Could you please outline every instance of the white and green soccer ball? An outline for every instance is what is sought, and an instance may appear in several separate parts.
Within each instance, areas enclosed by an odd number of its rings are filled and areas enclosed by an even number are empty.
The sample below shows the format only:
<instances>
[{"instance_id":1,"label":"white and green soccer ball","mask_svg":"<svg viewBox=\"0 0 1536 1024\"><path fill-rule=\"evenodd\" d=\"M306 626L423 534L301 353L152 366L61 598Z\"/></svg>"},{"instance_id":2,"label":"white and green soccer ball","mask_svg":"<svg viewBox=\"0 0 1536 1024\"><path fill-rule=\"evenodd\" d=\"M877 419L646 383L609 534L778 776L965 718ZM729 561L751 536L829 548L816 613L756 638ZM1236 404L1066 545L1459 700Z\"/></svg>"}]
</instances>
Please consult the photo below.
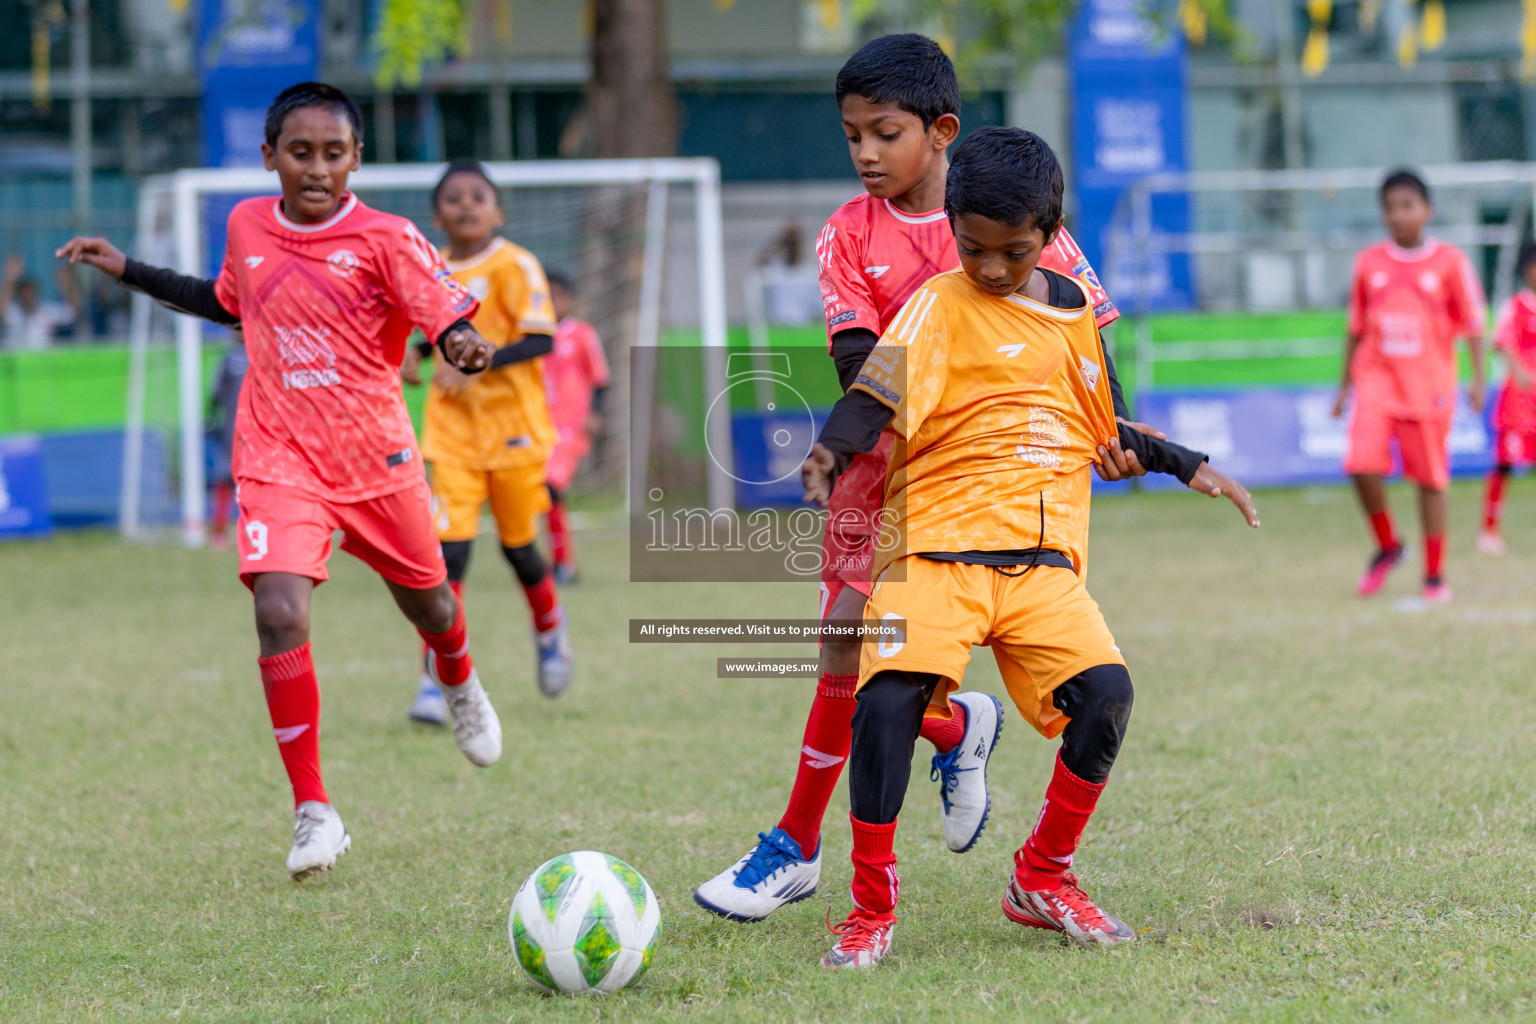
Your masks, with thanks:
<instances>
[{"instance_id":1,"label":"white and green soccer ball","mask_svg":"<svg viewBox=\"0 0 1536 1024\"><path fill-rule=\"evenodd\" d=\"M573 994L610 993L634 985L649 967L659 935L660 914L656 897L646 880L628 863L600 852L580 851L557 856L537 868L520 887L513 901L509 921L509 934L514 954L528 978L545 991Z\"/></svg>"}]
</instances>

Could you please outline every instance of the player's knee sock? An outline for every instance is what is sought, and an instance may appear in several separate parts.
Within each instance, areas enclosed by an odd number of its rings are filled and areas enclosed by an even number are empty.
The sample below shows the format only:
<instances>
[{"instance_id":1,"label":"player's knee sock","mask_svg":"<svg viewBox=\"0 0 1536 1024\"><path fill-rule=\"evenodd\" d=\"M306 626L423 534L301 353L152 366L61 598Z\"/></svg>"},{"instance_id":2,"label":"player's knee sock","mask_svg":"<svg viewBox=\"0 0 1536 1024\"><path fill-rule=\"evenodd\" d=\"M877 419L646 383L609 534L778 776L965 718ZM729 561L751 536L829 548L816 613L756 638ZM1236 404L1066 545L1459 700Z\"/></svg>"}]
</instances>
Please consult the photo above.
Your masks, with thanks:
<instances>
[{"instance_id":1,"label":"player's knee sock","mask_svg":"<svg viewBox=\"0 0 1536 1024\"><path fill-rule=\"evenodd\" d=\"M272 657L257 659L276 741L293 791L296 806L305 801L329 802L322 782L318 749L318 730L320 718L320 696L309 642Z\"/></svg>"},{"instance_id":2,"label":"player's knee sock","mask_svg":"<svg viewBox=\"0 0 1536 1024\"><path fill-rule=\"evenodd\" d=\"M788 804L778 826L800 845L804 857L811 859L819 847L819 832L828 804L840 778L852 742L852 720L857 707L855 696L858 675L840 675L828 673L821 677L806 723L796 776Z\"/></svg>"},{"instance_id":3,"label":"player's knee sock","mask_svg":"<svg viewBox=\"0 0 1536 1024\"><path fill-rule=\"evenodd\" d=\"M865 910L881 913L893 913L899 895L899 879L893 845L897 822L893 820L885 824L865 823L850 813L853 841L852 861L854 870L851 890L854 903Z\"/></svg>"},{"instance_id":4,"label":"player's knee sock","mask_svg":"<svg viewBox=\"0 0 1536 1024\"><path fill-rule=\"evenodd\" d=\"M1380 550L1386 551L1394 547L1399 543L1390 511L1384 510L1380 512L1370 514L1370 522L1378 543Z\"/></svg>"},{"instance_id":5,"label":"player's knee sock","mask_svg":"<svg viewBox=\"0 0 1536 1024\"><path fill-rule=\"evenodd\" d=\"M1502 501L1504 489L1511 469L1508 465L1501 464L1489 473L1486 486L1484 506L1484 529L1491 532L1497 532L1502 518Z\"/></svg>"},{"instance_id":6,"label":"player's knee sock","mask_svg":"<svg viewBox=\"0 0 1536 1024\"><path fill-rule=\"evenodd\" d=\"M423 630L417 631L425 643L436 655L436 663L439 681L448 686L457 686L468 680L473 670L473 663L469 650L464 609L460 600L455 594L456 613L451 627L443 633L429 633Z\"/></svg>"},{"instance_id":7,"label":"player's knee sock","mask_svg":"<svg viewBox=\"0 0 1536 1024\"><path fill-rule=\"evenodd\" d=\"M958 746L964 737L967 719L966 712L963 705L951 702L952 716L948 719L924 717L919 735L932 743L939 753L946 753Z\"/></svg>"},{"instance_id":8,"label":"player's knee sock","mask_svg":"<svg viewBox=\"0 0 1536 1024\"><path fill-rule=\"evenodd\" d=\"M1058 756L1042 810L1033 831L1015 857L1016 864L1015 877L1024 891L1050 891L1059 887L1063 875L1069 870L1083 831L1094 810L1105 783L1090 783L1071 772Z\"/></svg>"},{"instance_id":9,"label":"player's knee sock","mask_svg":"<svg viewBox=\"0 0 1536 1024\"><path fill-rule=\"evenodd\" d=\"M463 581L460 579L449 579L449 586L456 598L460 600L461 608L462 606ZM422 648L422 657L424 662L427 654L431 649L430 645L423 639Z\"/></svg>"},{"instance_id":10,"label":"player's knee sock","mask_svg":"<svg viewBox=\"0 0 1536 1024\"><path fill-rule=\"evenodd\" d=\"M1442 576L1445 535L1441 534L1425 535L1425 580L1432 582L1439 582Z\"/></svg>"},{"instance_id":11,"label":"player's knee sock","mask_svg":"<svg viewBox=\"0 0 1536 1024\"><path fill-rule=\"evenodd\" d=\"M568 521L564 502L555 499L551 504L547 517L549 527L553 560L556 565L573 565Z\"/></svg>"},{"instance_id":12,"label":"player's knee sock","mask_svg":"<svg viewBox=\"0 0 1536 1024\"><path fill-rule=\"evenodd\" d=\"M504 556L513 569L522 587L531 610L535 628L540 634L560 625L562 615L556 586L535 546L529 544L516 548L503 547Z\"/></svg>"}]
</instances>

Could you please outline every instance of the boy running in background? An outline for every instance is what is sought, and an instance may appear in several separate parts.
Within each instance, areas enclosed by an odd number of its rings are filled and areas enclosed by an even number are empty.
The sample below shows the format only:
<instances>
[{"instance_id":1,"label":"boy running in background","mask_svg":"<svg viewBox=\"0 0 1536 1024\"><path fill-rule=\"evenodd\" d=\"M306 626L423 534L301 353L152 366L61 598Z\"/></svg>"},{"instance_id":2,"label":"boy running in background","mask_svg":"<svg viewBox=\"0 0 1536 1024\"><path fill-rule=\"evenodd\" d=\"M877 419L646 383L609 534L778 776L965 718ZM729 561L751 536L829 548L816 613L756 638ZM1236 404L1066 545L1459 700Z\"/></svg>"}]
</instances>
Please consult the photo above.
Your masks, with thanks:
<instances>
[{"instance_id":1,"label":"boy running in background","mask_svg":"<svg viewBox=\"0 0 1536 1024\"><path fill-rule=\"evenodd\" d=\"M1507 361L1508 375L1493 410L1496 464L1488 476L1485 493L1483 526L1476 543L1479 551L1490 556L1502 556L1507 550L1501 531L1503 491L1514 465L1536 462L1536 245L1528 244L1521 250L1519 271L1525 287L1507 300L1497 316L1494 345Z\"/></svg>"},{"instance_id":2,"label":"boy running in background","mask_svg":"<svg viewBox=\"0 0 1536 1024\"><path fill-rule=\"evenodd\" d=\"M887 425L897 436L883 498L898 539L879 546L866 619L902 623L900 635L863 647L849 766L855 905L821 964L837 968L874 966L890 948L899 888L893 839L908 783L914 744L926 717L946 719L975 645L990 646L1017 710L1043 735L1064 737L1042 813L1016 858L1002 908L1018 924L1061 932L1085 945L1133 941L1135 932L1094 905L1070 872L1074 853L1115 760L1130 714L1134 690L1122 656L1085 584L1092 465L1116 438L1151 454L1151 440L1119 424L1091 301L1072 278L1036 267L1060 229L1063 175L1053 151L1034 134L1015 128L982 128L956 150L944 200L963 266L928 280L898 314L830 415L803 469L807 500L826 505L836 475L876 445ZM1252 526L1259 525L1245 491L1202 462L1195 479L1225 486Z\"/></svg>"},{"instance_id":3,"label":"boy running in background","mask_svg":"<svg viewBox=\"0 0 1536 1024\"><path fill-rule=\"evenodd\" d=\"M449 588L415 436L399 384L398 369L413 325L435 340L448 361L470 373L485 368L495 350L468 323L478 304L448 273L434 249L408 220L369 209L345 187L362 154L362 116L356 104L337 88L311 81L283 90L268 109L262 151L266 168L278 173L282 196L246 199L231 211L223 269L216 280L195 279L128 260L105 240L76 238L57 251L59 258L88 263L180 311L243 329L251 366L239 397L232 472L238 489L240 578L253 593L261 675L275 736L297 805L287 869L295 879L332 868L351 840L322 783L319 756L320 695L309 643L311 592L325 580L333 530L344 533L343 547L381 574L395 601L431 650L427 670L444 687L457 743L471 763L489 767L502 753L499 722L473 667L461 604Z\"/></svg>"},{"instance_id":4,"label":"boy running in background","mask_svg":"<svg viewBox=\"0 0 1536 1024\"><path fill-rule=\"evenodd\" d=\"M1361 251L1355 265L1344 368L1333 415L1342 416L1352 387L1355 393L1344 467L1351 475L1379 547L1356 586L1360 597L1374 596L1406 553L1389 512L1383 479L1392 469L1391 441L1396 440L1405 475L1417 484L1425 550L1423 597L1429 602L1447 603L1453 595L1442 574L1449 476L1448 438L1455 405L1457 382L1456 339L1466 336L1475 374L1468 402L1480 412L1485 394L1482 337L1486 316L1484 292L1467 258L1458 249L1425 237L1424 230L1433 213L1427 186L1418 175L1402 169L1387 176L1380 189L1381 214L1392 238Z\"/></svg>"},{"instance_id":5,"label":"boy running in background","mask_svg":"<svg viewBox=\"0 0 1536 1024\"><path fill-rule=\"evenodd\" d=\"M959 133L960 91L952 63L937 43L918 34L877 38L857 51L837 74L836 93L851 157L866 191L836 211L816 240L830 351L845 391L879 338L915 290L933 274L957 266L955 242L943 205L948 149ZM704 908L734 921L759 921L784 904L811 896L819 881L821 823L849 750L862 642L824 641L820 649L821 675L805 729L795 782L783 817L740 861L697 888L694 899ZM820 615L824 621L861 620L871 585L875 535L893 439L888 435L870 452L855 459L833 493L824 538ZM977 842L989 812L985 766L1001 730L1001 704L986 694L964 693L955 697L953 717L923 721L921 734L935 746L930 777L939 782L943 836L952 852L966 852ZM1144 447L1141 454L1157 463L1146 467L1114 437L1102 454L1102 473L1109 480L1158 468L1190 484L1204 457L1173 445ZM1039 257L1040 265L1074 278L1089 296L1098 327L1119 316L1082 253L1064 228ZM1125 413L1112 363L1104 367L1119 413Z\"/></svg>"},{"instance_id":6,"label":"boy running in background","mask_svg":"<svg viewBox=\"0 0 1536 1024\"><path fill-rule=\"evenodd\" d=\"M496 188L477 160L455 160L448 167L432 193L435 224L447 234L446 267L481 302L473 324L497 348L486 373L470 378L451 365L440 365L432 379L424 416L422 450L431 467L433 505L450 584L459 595L484 504L489 503L496 521L501 550L523 590L532 613L539 689L546 697L558 697L570 684L572 661L565 620L554 581L535 545L539 518L548 506L544 469L556 436L546 407L540 358L552 351L555 320L542 267L532 254L496 234L505 222ZM425 671L410 716L427 723L444 721L439 688ZM415 384L421 358L432 350L424 343L409 354L401 376Z\"/></svg>"},{"instance_id":7,"label":"boy running in background","mask_svg":"<svg viewBox=\"0 0 1536 1024\"><path fill-rule=\"evenodd\" d=\"M556 580L563 585L576 581L576 569L564 499L580 464L590 450L592 438L600 431L603 400L611 377L602 344L592 324L572 315L574 294L570 281L562 275L550 274L549 285L557 322L553 352L545 359L544 372L547 402L558 437L548 468L548 483L551 502L548 518Z\"/></svg>"}]
</instances>

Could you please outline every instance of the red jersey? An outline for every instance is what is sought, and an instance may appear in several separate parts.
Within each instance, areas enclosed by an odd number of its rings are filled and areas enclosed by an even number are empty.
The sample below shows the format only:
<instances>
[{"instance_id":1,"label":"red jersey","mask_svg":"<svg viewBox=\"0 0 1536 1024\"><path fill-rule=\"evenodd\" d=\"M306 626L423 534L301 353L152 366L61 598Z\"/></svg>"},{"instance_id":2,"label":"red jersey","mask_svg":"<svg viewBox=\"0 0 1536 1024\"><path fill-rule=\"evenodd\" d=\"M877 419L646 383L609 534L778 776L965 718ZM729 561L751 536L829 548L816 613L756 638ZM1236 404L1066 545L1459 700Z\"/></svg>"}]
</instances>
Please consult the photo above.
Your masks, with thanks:
<instances>
[{"instance_id":1,"label":"red jersey","mask_svg":"<svg viewBox=\"0 0 1536 1024\"><path fill-rule=\"evenodd\" d=\"M816 248L829 338L841 331L862 327L880 337L911 296L930 278L960 266L950 223L943 209L913 215L900 212L890 201L863 193L848 201L833 214L817 238ZM864 536L875 532L873 512L881 507L893 436L886 432L873 452L856 457L837 481L829 506L829 521L842 533ZM1083 253L1064 227L1042 254L1038 266L1069 276L1083 287L1101 329L1120 316Z\"/></svg>"},{"instance_id":2,"label":"red jersey","mask_svg":"<svg viewBox=\"0 0 1536 1024\"><path fill-rule=\"evenodd\" d=\"M1348 332L1359 340L1350 368L1359 403L1371 403L1396 418L1416 419L1453 413L1457 375L1455 344L1458 337L1482 335L1487 306L1482 287L1467 258L1457 248L1429 240L1416 249L1406 251L1388 240L1363 250L1356 259L1349 308Z\"/></svg>"},{"instance_id":3,"label":"red jersey","mask_svg":"<svg viewBox=\"0 0 1536 1024\"><path fill-rule=\"evenodd\" d=\"M609 370L601 342L593 326L584 320L568 317L559 321L554 334L553 351L544 360L544 380L549 413L563 440L567 434L583 432L591 407L593 389L609 385Z\"/></svg>"},{"instance_id":4,"label":"red jersey","mask_svg":"<svg viewBox=\"0 0 1536 1024\"><path fill-rule=\"evenodd\" d=\"M1536 293L1523 289L1510 298L1499 311L1495 329L1495 346L1506 354L1510 360L1522 366L1528 374L1536 375ZM1536 432L1536 387L1522 389L1517 387L1512 376L1506 381L1493 411L1493 425L1496 430L1525 433Z\"/></svg>"},{"instance_id":5,"label":"red jersey","mask_svg":"<svg viewBox=\"0 0 1536 1024\"><path fill-rule=\"evenodd\" d=\"M220 305L241 319L250 366L237 411L233 465L234 478L286 485L334 502L350 503L382 496L423 482L422 461L397 376L407 338L415 326L433 340L458 320L474 315L479 303L447 272L437 251L407 219L370 209L349 193L332 219L317 225L296 225L283 216L277 198L245 199L230 214L226 257L215 287Z\"/></svg>"}]
</instances>

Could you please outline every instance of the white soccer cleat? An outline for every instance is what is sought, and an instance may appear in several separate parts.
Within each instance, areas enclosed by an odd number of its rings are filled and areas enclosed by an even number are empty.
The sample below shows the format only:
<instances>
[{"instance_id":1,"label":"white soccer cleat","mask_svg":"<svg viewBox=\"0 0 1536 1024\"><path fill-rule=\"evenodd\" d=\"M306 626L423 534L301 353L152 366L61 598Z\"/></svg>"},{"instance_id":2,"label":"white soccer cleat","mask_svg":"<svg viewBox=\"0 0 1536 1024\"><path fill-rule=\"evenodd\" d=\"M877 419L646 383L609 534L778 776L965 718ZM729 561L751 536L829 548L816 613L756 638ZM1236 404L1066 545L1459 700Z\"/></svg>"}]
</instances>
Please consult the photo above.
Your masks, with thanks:
<instances>
[{"instance_id":1,"label":"white soccer cleat","mask_svg":"<svg viewBox=\"0 0 1536 1024\"><path fill-rule=\"evenodd\" d=\"M827 926L839 939L821 959L820 964L827 969L866 969L876 966L890 950L896 919L894 913L874 913L856 907L843 922Z\"/></svg>"},{"instance_id":2,"label":"white soccer cleat","mask_svg":"<svg viewBox=\"0 0 1536 1024\"><path fill-rule=\"evenodd\" d=\"M428 674L443 694L451 720L456 743L469 761L480 767L488 767L496 763L502 752L502 739L499 719L474 670L464 683L456 686L443 685L437 673L435 652L429 652L427 663Z\"/></svg>"},{"instance_id":3,"label":"white soccer cleat","mask_svg":"<svg viewBox=\"0 0 1536 1024\"><path fill-rule=\"evenodd\" d=\"M565 616L562 609L560 624L542 632L535 630L535 639L538 659L537 672L538 686L544 696L554 698L559 696L569 687L573 673L573 659Z\"/></svg>"},{"instance_id":4,"label":"white soccer cleat","mask_svg":"<svg viewBox=\"0 0 1536 1024\"><path fill-rule=\"evenodd\" d=\"M1501 534L1496 530L1483 529L1479 534L1476 540L1476 549L1482 554L1493 557L1503 557L1507 552L1507 545Z\"/></svg>"},{"instance_id":5,"label":"white soccer cleat","mask_svg":"<svg viewBox=\"0 0 1536 1024\"><path fill-rule=\"evenodd\" d=\"M990 800L986 779L986 769L990 755L1002 731L1003 711L997 699L985 694L968 692L952 696L951 702L964 706L967 718L964 736L954 750L933 756L931 778L941 783L941 804L943 837L949 849L957 853L966 852L975 845L986 825L990 809Z\"/></svg>"},{"instance_id":6,"label":"white soccer cleat","mask_svg":"<svg viewBox=\"0 0 1536 1024\"><path fill-rule=\"evenodd\" d=\"M331 805L315 801L303 801L297 808L293 817L294 841L285 865L291 876L296 882L315 873L332 870L338 857L350 848L350 838L338 814Z\"/></svg>"},{"instance_id":7,"label":"white soccer cleat","mask_svg":"<svg viewBox=\"0 0 1536 1024\"><path fill-rule=\"evenodd\" d=\"M820 848L812 859L805 859L799 845L783 830L777 828L759 835L759 842L735 865L699 886L694 895L695 902L705 909L729 920L751 922L763 920L780 907L813 896L818 885L820 868Z\"/></svg>"},{"instance_id":8,"label":"white soccer cleat","mask_svg":"<svg viewBox=\"0 0 1536 1024\"><path fill-rule=\"evenodd\" d=\"M441 726L447 724L449 715L447 703L438 685L424 672L421 677L418 693L409 711L409 716L412 720L426 724Z\"/></svg>"}]
</instances>

